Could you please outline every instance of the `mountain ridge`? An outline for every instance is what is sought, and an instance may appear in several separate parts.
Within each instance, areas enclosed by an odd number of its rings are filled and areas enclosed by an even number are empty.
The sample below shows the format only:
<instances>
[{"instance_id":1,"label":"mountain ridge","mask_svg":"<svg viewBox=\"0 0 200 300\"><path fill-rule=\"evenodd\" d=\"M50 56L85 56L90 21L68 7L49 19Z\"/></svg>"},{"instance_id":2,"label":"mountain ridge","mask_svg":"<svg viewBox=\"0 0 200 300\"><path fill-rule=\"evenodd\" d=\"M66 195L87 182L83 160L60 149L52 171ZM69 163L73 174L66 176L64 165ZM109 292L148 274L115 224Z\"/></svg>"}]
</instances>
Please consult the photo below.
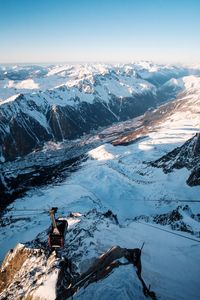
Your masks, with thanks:
<instances>
[{"instance_id":1,"label":"mountain ridge","mask_svg":"<svg viewBox=\"0 0 200 300\"><path fill-rule=\"evenodd\" d=\"M58 142L67 139L75 139L97 128L110 125L115 122L123 121L137 116L143 114L146 110L151 109L160 103L176 96L180 89L174 89L172 85L168 85L163 89L150 83L152 76L158 76L156 72L160 73L167 80L172 75L176 77L188 73L182 69L170 69L152 66L143 67L135 65L127 65L119 67L111 67L100 65L96 67L92 66L71 67L61 69L61 75L54 70L47 71L43 74L35 71L34 76L45 76L48 78L52 76L61 76L57 79L67 82L51 89L41 91L35 90L35 92L19 94L6 99L0 102L0 143L1 141L0 154L1 162L9 160L13 160L28 153L41 146L46 142L51 140Z\"/></svg>"}]
</instances>

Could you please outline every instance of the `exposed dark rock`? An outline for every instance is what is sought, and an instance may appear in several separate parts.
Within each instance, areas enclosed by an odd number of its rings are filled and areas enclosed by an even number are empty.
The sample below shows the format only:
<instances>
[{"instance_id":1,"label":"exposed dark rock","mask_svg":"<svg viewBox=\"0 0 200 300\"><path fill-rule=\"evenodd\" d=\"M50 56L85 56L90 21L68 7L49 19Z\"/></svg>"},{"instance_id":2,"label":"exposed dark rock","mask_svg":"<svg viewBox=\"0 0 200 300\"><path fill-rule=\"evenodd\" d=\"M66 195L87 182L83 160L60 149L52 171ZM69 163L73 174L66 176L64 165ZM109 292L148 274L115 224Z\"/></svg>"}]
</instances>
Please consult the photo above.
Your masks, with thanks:
<instances>
[{"instance_id":1,"label":"exposed dark rock","mask_svg":"<svg viewBox=\"0 0 200 300\"><path fill-rule=\"evenodd\" d=\"M180 169L185 167L189 170L191 170L191 174L187 180L187 184L191 186L200 185L200 133L198 133L192 138L187 141L180 147L175 148L174 150L165 155L159 159L155 161L150 163L152 166L157 167L163 168L163 171L166 173L171 172L175 169Z\"/></svg>"},{"instance_id":2,"label":"exposed dark rock","mask_svg":"<svg viewBox=\"0 0 200 300\"><path fill-rule=\"evenodd\" d=\"M200 164L199 164L195 167L194 168L191 173L187 180L187 184L191 186L193 186L200 185Z\"/></svg>"},{"instance_id":3,"label":"exposed dark rock","mask_svg":"<svg viewBox=\"0 0 200 300\"><path fill-rule=\"evenodd\" d=\"M83 287L85 289L91 284L99 281L103 281L106 277L110 276L113 271L117 268L122 268L128 265L133 265L133 269L132 272L135 272L141 284L144 295L149 298L155 300L157 299L156 295L146 284L142 276L141 250L137 248L133 249L128 249L117 246L111 248L95 260L84 273L74 273L72 263L66 256L59 260L53 252L49 257L42 249L29 248L22 245L18 244L13 251L8 252L7 256L4 260L1 268L0 269L0 289L1 299L17 299L19 295L27 295L22 299L39 299L33 292L38 290L42 285L41 279L45 280L45 276L53 274L56 270L58 274L55 290L57 300L64 300L70 298ZM125 263L120 261L121 257L125 259ZM135 286L133 282L133 288Z\"/></svg>"},{"instance_id":4,"label":"exposed dark rock","mask_svg":"<svg viewBox=\"0 0 200 300\"><path fill-rule=\"evenodd\" d=\"M129 249L118 247L113 247L103 254L89 267L87 271L79 275L77 273L76 276L70 273L70 269L71 264L68 259L63 263L61 268L60 277L57 282L57 299L63 300L71 297L82 287L86 288L89 285L95 282L102 280L108 276L115 268L122 267L125 265L132 264L136 268L136 272L141 283L143 288L144 295L152 299L156 300L156 294L148 288L144 281L142 277L141 256L141 250L137 248L135 249ZM119 259L123 257L128 261L123 263ZM65 285L63 285L63 276L65 279Z\"/></svg>"},{"instance_id":5,"label":"exposed dark rock","mask_svg":"<svg viewBox=\"0 0 200 300\"><path fill-rule=\"evenodd\" d=\"M170 226L172 230L187 232L197 236L198 237L200 237L200 231L197 231L191 227L191 225L187 223L187 219L188 217L200 223L200 219L199 214L194 214L188 205L184 205L186 206L179 206L175 209L167 213L162 214L158 215L148 216L139 216L134 219L137 220L143 220L146 222L151 222L165 226ZM186 220L185 216L187 216Z\"/></svg>"},{"instance_id":6,"label":"exposed dark rock","mask_svg":"<svg viewBox=\"0 0 200 300\"><path fill-rule=\"evenodd\" d=\"M116 214L112 214L114 213L110 210L106 211L108 212L103 213L103 216L107 218L111 218L110 219L115 221L116 224L119 224L119 222Z\"/></svg>"},{"instance_id":7,"label":"exposed dark rock","mask_svg":"<svg viewBox=\"0 0 200 300\"><path fill-rule=\"evenodd\" d=\"M19 162L20 170L18 170L18 165L16 161L16 168L11 170L5 167L4 169L2 166L0 177L0 192L1 190L0 200L1 204L0 209L0 214L5 208L5 207L16 199L25 195L27 191L32 188L40 186L44 186L51 183L57 183L62 181L72 173L76 171L80 166L83 161L87 159L87 155L84 154L91 148L87 145L82 147L74 146L74 148L66 150L67 153L63 150L53 152L52 157L48 157L48 154L43 153L43 157L40 155L41 153L35 154L35 159L31 162L32 156L28 157L23 161ZM30 161L27 165L26 160Z\"/></svg>"}]
</instances>

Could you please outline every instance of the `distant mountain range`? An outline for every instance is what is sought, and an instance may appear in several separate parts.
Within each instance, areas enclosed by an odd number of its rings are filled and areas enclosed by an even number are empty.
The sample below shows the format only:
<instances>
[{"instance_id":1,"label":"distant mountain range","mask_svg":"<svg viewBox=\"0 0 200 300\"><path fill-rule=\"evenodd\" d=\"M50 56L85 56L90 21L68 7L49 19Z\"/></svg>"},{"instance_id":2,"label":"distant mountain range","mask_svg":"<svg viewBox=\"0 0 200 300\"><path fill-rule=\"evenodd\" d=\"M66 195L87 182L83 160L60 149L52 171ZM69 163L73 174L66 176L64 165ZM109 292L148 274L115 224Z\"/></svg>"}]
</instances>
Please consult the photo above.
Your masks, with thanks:
<instances>
[{"instance_id":1,"label":"distant mountain range","mask_svg":"<svg viewBox=\"0 0 200 300\"><path fill-rule=\"evenodd\" d=\"M60 141L77 138L95 129L109 125L115 122L126 120L137 116L165 101L172 99L186 86L182 76L190 74L198 74L199 70L172 66L162 66L144 62L142 63L118 66L102 65L72 65L40 67L36 66L23 66L1 67L0 72L0 157L2 162L20 157L40 147L47 141ZM192 80L197 77L193 75Z\"/></svg>"}]
</instances>

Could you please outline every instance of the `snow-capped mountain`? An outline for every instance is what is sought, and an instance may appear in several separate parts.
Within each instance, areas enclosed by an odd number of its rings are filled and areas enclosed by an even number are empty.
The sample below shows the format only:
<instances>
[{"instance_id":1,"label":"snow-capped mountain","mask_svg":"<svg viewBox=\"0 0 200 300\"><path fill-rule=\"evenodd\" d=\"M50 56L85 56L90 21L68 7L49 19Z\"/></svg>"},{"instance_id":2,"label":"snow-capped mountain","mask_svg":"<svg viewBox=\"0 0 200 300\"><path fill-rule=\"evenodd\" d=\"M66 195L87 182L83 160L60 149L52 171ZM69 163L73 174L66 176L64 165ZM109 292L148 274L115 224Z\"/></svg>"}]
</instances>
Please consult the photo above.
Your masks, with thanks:
<instances>
[{"instance_id":1,"label":"snow-capped mountain","mask_svg":"<svg viewBox=\"0 0 200 300\"><path fill-rule=\"evenodd\" d=\"M115 122L129 119L142 114L149 108L154 107L160 103L175 97L184 87L188 88L183 79L183 83L181 85L181 79L173 79L192 72L190 70L179 67L154 65L149 63L142 63L119 66L99 65L83 65L39 67L25 67L1 68L0 93L3 99L0 103L0 143L1 141L0 153L1 161L12 160L19 156L22 156L41 146L48 141L59 141L77 138L88 132L101 126L107 126ZM165 81L173 77L167 84ZM193 76L192 82L198 77ZM11 96L7 98L8 94Z\"/></svg>"},{"instance_id":2,"label":"snow-capped mountain","mask_svg":"<svg viewBox=\"0 0 200 300\"><path fill-rule=\"evenodd\" d=\"M77 76L69 80L64 84L50 90L41 91L34 93L30 93L15 95L1 102L0 123L1 156L3 161L7 160L11 160L17 157L26 154L49 140L60 141L80 137L84 133L101 126L105 126L117 121L130 118L141 114L147 109L156 104L156 88L150 83L138 78L134 73L121 68L117 69L104 69L97 70L80 69Z\"/></svg>"},{"instance_id":3,"label":"snow-capped mountain","mask_svg":"<svg viewBox=\"0 0 200 300\"><path fill-rule=\"evenodd\" d=\"M115 65L98 64L66 65L36 66L20 65L12 66L0 66L0 102L16 94L23 93L40 91L44 91L66 83L69 80L75 80L94 75L101 74L103 75L113 70L117 72L121 71L127 73L130 75L136 74L141 78L150 82L158 86L173 78L179 78L191 74L198 75L200 71L198 67L192 69L187 67L164 65L160 65L149 62L141 62L130 64L113 66Z\"/></svg>"},{"instance_id":4,"label":"snow-capped mountain","mask_svg":"<svg viewBox=\"0 0 200 300\"><path fill-rule=\"evenodd\" d=\"M0 102L16 94L43 91L54 88L57 86L65 84L69 80L75 80L100 74L104 75L111 71L115 71L118 73L122 72L131 75L135 75L140 78L149 82L158 87L170 80L172 78L179 78L190 75L200 75L200 66L195 66L191 67L187 66L164 65L160 65L150 62L144 62L146 61L137 63L118 65L96 64L74 64L68 65L68 64L44 66L33 65L35 66L24 65L8 66L10 65L0 66Z\"/></svg>"}]
</instances>

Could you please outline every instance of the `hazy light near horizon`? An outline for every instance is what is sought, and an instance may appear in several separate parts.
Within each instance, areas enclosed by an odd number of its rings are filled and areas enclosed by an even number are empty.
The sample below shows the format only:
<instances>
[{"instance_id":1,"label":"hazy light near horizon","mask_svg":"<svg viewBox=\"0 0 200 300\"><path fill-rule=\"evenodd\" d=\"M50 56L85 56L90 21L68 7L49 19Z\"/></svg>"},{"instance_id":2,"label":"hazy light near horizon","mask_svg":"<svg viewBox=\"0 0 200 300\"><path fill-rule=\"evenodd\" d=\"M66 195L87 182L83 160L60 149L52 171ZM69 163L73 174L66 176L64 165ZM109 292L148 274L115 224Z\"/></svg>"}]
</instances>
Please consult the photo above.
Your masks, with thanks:
<instances>
[{"instance_id":1,"label":"hazy light near horizon","mask_svg":"<svg viewBox=\"0 0 200 300\"><path fill-rule=\"evenodd\" d=\"M96 61L103 62L127 62L139 60L151 60L159 62L165 62L200 63L200 37L199 33L200 23L200 1L194 0L189 1L185 0L150 0L83 0L0 0L0 63L23 63L72 62Z\"/></svg>"}]
</instances>

